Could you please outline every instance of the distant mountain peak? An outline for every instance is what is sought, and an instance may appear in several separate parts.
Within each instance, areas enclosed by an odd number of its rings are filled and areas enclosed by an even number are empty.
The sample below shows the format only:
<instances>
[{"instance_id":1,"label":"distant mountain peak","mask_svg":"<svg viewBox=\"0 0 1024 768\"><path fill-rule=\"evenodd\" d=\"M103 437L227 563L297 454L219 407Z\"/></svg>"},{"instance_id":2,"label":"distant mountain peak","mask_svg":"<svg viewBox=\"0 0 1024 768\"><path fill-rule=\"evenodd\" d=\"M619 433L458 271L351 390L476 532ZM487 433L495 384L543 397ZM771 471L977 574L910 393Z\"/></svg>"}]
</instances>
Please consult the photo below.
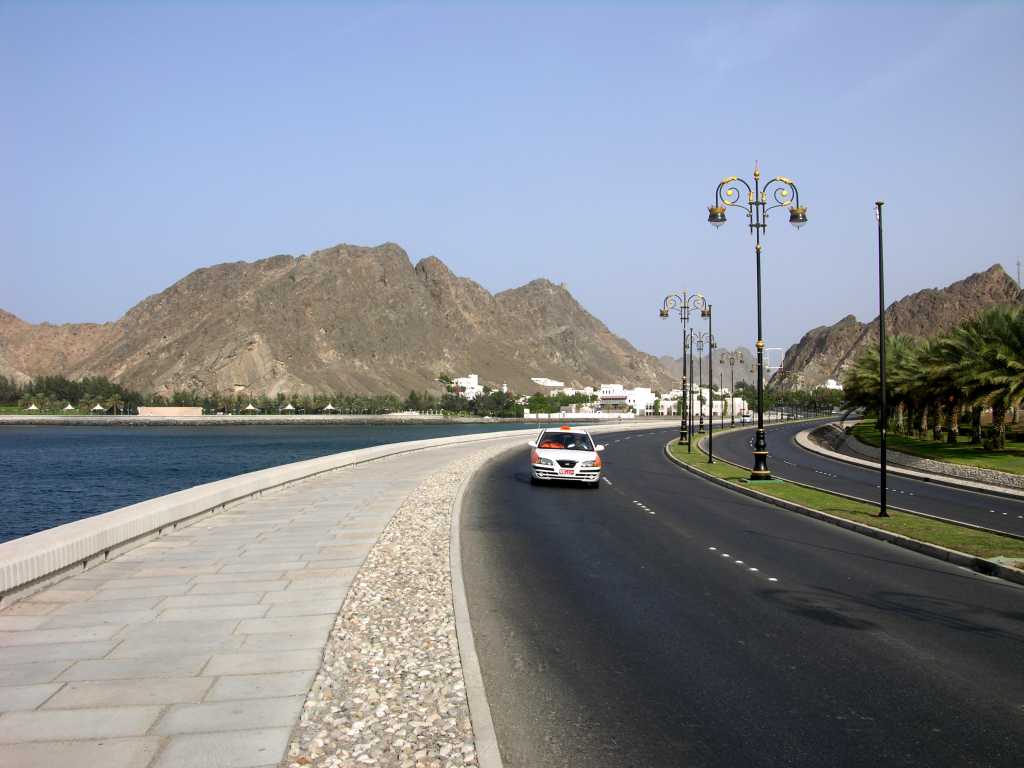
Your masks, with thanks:
<instances>
[{"instance_id":1,"label":"distant mountain peak","mask_svg":"<svg viewBox=\"0 0 1024 768\"><path fill-rule=\"evenodd\" d=\"M8 313L0 314L0 371L34 376L55 372L73 377L102 374L137 389L162 393L195 387L217 391L234 391L241 385L253 394L327 392L407 394L410 389L435 389L438 374L476 374L494 387L506 382L519 392L533 392L532 377L544 376L582 385L610 382L671 387L671 379L656 359L637 350L581 307L565 287L542 278L493 296L472 280L455 275L441 260L431 255L413 265L404 249L392 242L370 247L342 243L301 256L278 255L252 262L237 262L198 269L159 293L142 300L115 323L98 326L85 324L56 327L26 324Z\"/></svg>"},{"instance_id":2,"label":"distant mountain peak","mask_svg":"<svg viewBox=\"0 0 1024 768\"><path fill-rule=\"evenodd\" d=\"M903 334L918 338L928 338L948 332L964 320L992 306L1022 302L1024 294L999 263L985 270L972 274L943 288L925 288L891 303L886 310L886 330L888 335ZM841 380L845 369L852 364L863 347L878 340L879 317L866 324L861 323L852 315L848 315L834 325L814 328L786 351L783 367L786 376L783 384L788 387L813 387L823 385L827 379Z\"/></svg>"}]
</instances>

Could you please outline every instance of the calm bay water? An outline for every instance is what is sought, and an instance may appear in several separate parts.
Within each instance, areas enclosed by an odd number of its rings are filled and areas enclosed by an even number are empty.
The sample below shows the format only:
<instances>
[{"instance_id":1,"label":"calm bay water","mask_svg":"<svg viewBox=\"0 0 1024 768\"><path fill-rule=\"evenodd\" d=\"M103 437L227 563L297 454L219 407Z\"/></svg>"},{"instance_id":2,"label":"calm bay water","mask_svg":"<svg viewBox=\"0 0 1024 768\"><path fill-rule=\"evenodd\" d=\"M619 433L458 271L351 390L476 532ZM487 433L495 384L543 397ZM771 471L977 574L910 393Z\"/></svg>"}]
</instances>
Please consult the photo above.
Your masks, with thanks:
<instances>
[{"instance_id":1,"label":"calm bay water","mask_svg":"<svg viewBox=\"0 0 1024 768\"><path fill-rule=\"evenodd\" d=\"M182 489L250 471L354 449L409 440L521 428L524 424L438 424L434 425L273 425L185 427L20 427L0 426L0 541L4 541Z\"/></svg>"}]
</instances>

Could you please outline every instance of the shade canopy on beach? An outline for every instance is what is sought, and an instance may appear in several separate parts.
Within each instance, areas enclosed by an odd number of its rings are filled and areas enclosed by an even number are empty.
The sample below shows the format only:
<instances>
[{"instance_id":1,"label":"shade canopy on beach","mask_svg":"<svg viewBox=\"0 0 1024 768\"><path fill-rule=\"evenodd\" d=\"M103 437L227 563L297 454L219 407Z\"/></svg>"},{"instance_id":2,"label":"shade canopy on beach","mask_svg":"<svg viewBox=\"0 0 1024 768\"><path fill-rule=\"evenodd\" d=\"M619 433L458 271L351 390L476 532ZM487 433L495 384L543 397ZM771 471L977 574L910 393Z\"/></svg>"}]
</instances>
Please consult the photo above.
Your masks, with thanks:
<instances>
[{"instance_id":1,"label":"shade canopy on beach","mask_svg":"<svg viewBox=\"0 0 1024 768\"><path fill-rule=\"evenodd\" d=\"M65 411L72 411L77 409L69 403L62 409Z\"/></svg>"},{"instance_id":2,"label":"shade canopy on beach","mask_svg":"<svg viewBox=\"0 0 1024 768\"><path fill-rule=\"evenodd\" d=\"M331 412L338 410L330 403L322 409L324 412L331 411L333 411Z\"/></svg>"},{"instance_id":3,"label":"shade canopy on beach","mask_svg":"<svg viewBox=\"0 0 1024 768\"><path fill-rule=\"evenodd\" d=\"M98 404L91 408L92 412L105 412L106 410L102 405Z\"/></svg>"},{"instance_id":4,"label":"shade canopy on beach","mask_svg":"<svg viewBox=\"0 0 1024 768\"><path fill-rule=\"evenodd\" d=\"M37 411L40 409L33 403L32 403L25 409L28 411Z\"/></svg>"},{"instance_id":5,"label":"shade canopy on beach","mask_svg":"<svg viewBox=\"0 0 1024 768\"><path fill-rule=\"evenodd\" d=\"M248 412L254 412L258 410L251 402L242 410L244 410Z\"/></svg>"},{"instance_id":6,"label":"shade canopy on beach","mask_svg":"<svg viewBox=\"0 0 1024 768\"><path fill-rule=\"evenodd\" d=\"M288 411L294 411L295 407L290 403L288 403L284 408L283 410Z\"/></svg>"}]
</instances>

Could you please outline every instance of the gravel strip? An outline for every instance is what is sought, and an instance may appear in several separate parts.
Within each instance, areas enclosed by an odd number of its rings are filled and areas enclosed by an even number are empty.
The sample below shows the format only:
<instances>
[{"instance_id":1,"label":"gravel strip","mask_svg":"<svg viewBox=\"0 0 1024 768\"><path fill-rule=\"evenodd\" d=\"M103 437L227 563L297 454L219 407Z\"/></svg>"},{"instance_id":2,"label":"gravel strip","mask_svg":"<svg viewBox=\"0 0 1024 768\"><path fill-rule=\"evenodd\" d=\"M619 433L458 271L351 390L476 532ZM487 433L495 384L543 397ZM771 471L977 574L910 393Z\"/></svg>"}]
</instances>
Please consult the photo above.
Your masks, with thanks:
<instances>
[{"instance_id":1,"label":"gravel strip","mask_svg":"<svg viewBox=\"0 0 1024 768\"><path fill-rule=\"evenodd\" d=\"M373 765L400 768L452 768L478 765L455 628L449 558L451 506L462 482L497 450L490 447L450 464L422 484L404 501L369 554L352 585L327 644L324 660L290 741L289 752L283 763L291 768Z\"/></svg>"}]
</instances>

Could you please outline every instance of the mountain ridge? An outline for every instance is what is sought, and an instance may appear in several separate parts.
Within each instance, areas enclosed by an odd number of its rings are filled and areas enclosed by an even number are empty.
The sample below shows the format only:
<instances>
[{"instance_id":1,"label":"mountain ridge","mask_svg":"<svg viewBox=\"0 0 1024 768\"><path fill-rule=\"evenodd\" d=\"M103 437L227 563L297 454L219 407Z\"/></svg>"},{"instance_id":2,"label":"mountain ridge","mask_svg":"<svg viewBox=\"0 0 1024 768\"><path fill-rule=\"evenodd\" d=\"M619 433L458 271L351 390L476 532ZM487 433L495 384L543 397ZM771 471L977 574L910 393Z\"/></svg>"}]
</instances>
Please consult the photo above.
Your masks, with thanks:
<instances>
[{"instance_id":1,"label":"mountain ridge","mask_svg":"<svg viewBox=\"0 0 1024 768\"><path fill-rule=\"evenodd\" d=\"M411 389L437 389L438 374L461 375L473 372L495 387L505 382L521 393L535 391L530 377L545 376L580 385L609 382L669 388L673 380L654 357L638 351L583 308L566 289L542 277L492 295L475 281L455 275L441 260L431 255L413 264L404 250L394 242L372 247L341 244L300 256L278 255L251 262L228 262L196 269L162 291L142 299L115 322L99 324L32 325L0 309L0 373L22 380L54 372L73 377L101 374L133 388L165 394L179 390L265 394L334 391L405 394Z\"/></svg>"},{"instance_id":2,"label":"mountain ridge","mask_svg":"<svg viewBox=\"0 0 1024 768\"><path fill-rule=\"evenodd\" d=\"M929 338L949 332L960 323L990 307L1024 301L1024 292L998 263L981 272L974 273L943 288L926 288L907 295L889 305L885 310L887 335L903 334L920 339ZM841 381L844 373L853 363L861 350L867 345L878 341L879 318L863 323L850 313L831 326L819 326L805 333L798 342L787 349L783 364L783 377L776 373L771 382L786 388L811 388L823 385L828 378Z\"/></svg>"}]
</instances>

